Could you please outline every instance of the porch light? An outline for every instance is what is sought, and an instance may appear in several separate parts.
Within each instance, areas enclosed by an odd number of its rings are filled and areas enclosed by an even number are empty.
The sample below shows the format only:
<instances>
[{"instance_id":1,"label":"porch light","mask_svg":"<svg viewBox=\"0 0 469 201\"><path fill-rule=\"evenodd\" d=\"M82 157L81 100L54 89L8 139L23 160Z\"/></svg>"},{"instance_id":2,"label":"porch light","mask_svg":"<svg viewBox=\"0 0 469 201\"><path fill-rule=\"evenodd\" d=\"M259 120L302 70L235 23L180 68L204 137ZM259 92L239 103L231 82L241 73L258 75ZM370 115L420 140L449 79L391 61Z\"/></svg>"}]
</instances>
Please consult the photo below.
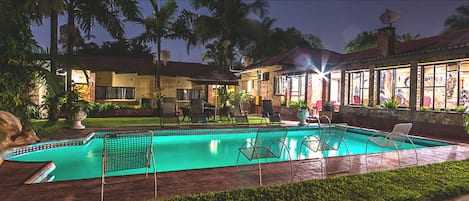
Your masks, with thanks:
<instances>
[{"instance_id":1,"label":"porch light","mask_svg":"<svg viewBox=\"0 0 469 201\"><path fill-rule=\"evenodd\" d=\"M318 73L319 79L323 80L321 79L328 79L324 76L326 75L322 72L320 72Z\"/></svg>"}]
</instances>

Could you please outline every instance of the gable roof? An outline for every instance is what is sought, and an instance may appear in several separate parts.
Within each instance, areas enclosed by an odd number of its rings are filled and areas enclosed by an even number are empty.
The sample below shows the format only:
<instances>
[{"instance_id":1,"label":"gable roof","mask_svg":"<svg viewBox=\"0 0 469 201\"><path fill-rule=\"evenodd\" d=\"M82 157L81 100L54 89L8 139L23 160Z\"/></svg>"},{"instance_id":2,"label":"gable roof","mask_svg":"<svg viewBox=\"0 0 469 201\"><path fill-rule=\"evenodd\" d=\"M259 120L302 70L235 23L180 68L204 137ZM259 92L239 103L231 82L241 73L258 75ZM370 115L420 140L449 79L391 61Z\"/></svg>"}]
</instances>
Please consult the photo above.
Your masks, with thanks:
<instances>
[{"instance_id":1,"label":"gable roof","mask_svg":"<svg viewBox=\"0 0 469 201\"><path fill-rule=\"evenodd\" d=\"M82 55L77 55L73 57L74 62L80 64L84 69L94 71L92 72L107 71L118 73L136 73L140 75L156 75L156 64L153 63L153 58L150 57L146 58L118 57L108 56ZM160 64L161 76L177 76L188 77L193 81L212 84L222 84L237 85L237 81L236 77L233 73L218 66L208 65L198 63L180 62L168 61L166 65Z\"/></svg>"},{"instance_id":2,"label":"gable roof","mask_svg":"<svg viewBox=\"0 0 469 201\"><path fill-rule=\"evenodd\" d=\"M330 50L314 48L300 48L298 47L284 52L269 58L261 62L249 66L245 69L247 70L265 67L267 66L280 65L282 66L282 71L292 71L305 72L305 67L312 66L319 68L324 65L326 71L337 66L341 62L343 55Z\"/></svg>"},{"instance_id":3,"label":"gable roof","mask_svg":"<svg viewBox=\"0 0 469 201\"><path fill-rule=\"evenodd\" d=\"M469 29L465 29L461 30L455 31L439 35L400 43L399 42L395 44L395 53L393 57L402 55L417 54L424 52L443 50L447 49L465 47L469 47ZM369 49L357 52L346 54L345 53L344 62L351 62L365 60L384 58L378 48Z\"/></svg>"}]
</instances>

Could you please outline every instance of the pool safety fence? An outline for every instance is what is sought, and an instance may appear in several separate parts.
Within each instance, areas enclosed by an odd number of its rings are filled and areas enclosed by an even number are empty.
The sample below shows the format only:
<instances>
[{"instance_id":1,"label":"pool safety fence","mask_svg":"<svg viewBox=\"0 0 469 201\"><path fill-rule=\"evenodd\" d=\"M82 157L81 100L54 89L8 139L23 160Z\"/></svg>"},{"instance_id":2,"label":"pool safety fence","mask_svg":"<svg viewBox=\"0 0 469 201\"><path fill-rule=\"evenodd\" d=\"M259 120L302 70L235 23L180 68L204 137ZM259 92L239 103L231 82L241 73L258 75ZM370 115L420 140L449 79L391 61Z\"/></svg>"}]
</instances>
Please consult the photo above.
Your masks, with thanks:
<instances>
[{"instance_id":1,"label":"pool safety fence","mask_svg":"<svg viewBox=\"0 0 469 201\"><path fill-rule=\"evenodd\" d=\"M117 171L146 168L146 175L148 178L148 170L152 168L154 176L154 195L157 196L157 187L156 164L153 152L153 142L152 144L153 134L151 131L122 131L120 132L113 132L105 134L103 142L102 172L101 195L101 200L104 200L104 189L106 173L116 172Z\"/></svg>"}]
</instances>

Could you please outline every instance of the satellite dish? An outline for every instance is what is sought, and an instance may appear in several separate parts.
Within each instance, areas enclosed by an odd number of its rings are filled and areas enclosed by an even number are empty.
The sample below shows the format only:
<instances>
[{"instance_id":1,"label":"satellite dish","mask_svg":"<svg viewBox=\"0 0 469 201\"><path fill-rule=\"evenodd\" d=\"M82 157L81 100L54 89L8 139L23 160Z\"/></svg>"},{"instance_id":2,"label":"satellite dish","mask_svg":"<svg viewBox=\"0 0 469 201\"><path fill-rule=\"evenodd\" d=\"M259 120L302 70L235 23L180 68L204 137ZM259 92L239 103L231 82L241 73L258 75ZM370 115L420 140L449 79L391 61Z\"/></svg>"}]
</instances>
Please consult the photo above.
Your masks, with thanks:
<instances>
[{"instance_id":1,"label":"satellite dish","mask_svg":"<svg viewBox=\"0 0 469 201\"><path fill-rule=\"evenodd\" d=\"M400 19L400 14L398 12L387 9L386 10L380 17L380 21L384 24L389 24L390 28L392 25L392 24Z\"/></svg>"}]
</instances>

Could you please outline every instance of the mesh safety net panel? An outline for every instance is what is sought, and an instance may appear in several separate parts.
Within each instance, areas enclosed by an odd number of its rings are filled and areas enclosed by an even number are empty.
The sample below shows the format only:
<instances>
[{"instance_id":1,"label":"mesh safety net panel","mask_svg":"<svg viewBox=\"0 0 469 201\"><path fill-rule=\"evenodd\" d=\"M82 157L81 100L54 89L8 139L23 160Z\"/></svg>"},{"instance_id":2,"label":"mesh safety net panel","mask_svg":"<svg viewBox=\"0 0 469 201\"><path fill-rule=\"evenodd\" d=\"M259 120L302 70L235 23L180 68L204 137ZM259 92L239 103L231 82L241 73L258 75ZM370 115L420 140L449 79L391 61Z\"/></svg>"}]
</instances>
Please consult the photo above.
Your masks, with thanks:
<instances>
[{"instance_id":1,"label":"mesh safety net panel","mask_svg":"<svg viewBox=\"0 0 469 201\"><path fill-rule=\"evenodd\" d=\"M124 132L115 132L109 133L104 136L104 153L103 157L105 157L104 170L105 173L131 169L146 168L150 168L151 160L150 162L152 151L152 140L153 134L149 131L128 131Z\"/></svg>"}]
</instances>

